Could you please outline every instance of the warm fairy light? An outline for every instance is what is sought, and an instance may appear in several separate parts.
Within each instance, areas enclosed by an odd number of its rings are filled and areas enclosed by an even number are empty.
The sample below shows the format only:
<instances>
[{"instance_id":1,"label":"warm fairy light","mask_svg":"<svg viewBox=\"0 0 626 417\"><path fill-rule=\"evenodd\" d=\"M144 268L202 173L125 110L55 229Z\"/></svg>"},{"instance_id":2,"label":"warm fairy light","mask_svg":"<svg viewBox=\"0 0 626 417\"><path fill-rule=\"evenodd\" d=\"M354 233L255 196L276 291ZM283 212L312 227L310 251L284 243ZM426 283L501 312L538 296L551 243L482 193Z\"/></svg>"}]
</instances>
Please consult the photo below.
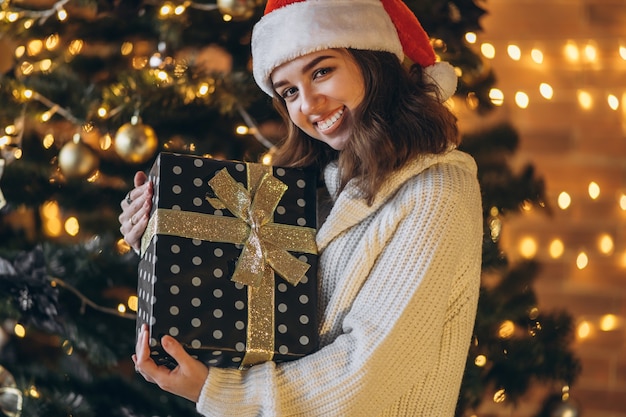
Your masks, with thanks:
<instances>
[{"instance_id":1,"label":"warm fairy light","mask_svg":"<svg viewBox=\"0 0 626 417\"><path fill-rule=\"evenodd\" d=\"M579 90L577 94L578 101L580 105L583 109L588 110L593 106L593 99L590 93L586 91L582 90Z\"/></svg>"},{"instance_id":2,"label":"warm fairy light","mask_svg":"<svg viewBox=\"0 0 626 417\"><path fill-rule=\"evenodd\" d=\"M10 138L7 136L1 136L0 139L0 148L4 147L5 146L10 143Z\"/></svg>"},{"instance_id":3,"label":"warm fairy light","mask_svg":"<svg viewBox=\"0 0 626 417\"><path fill-rule=\"evenodd\" d=\"M525 93L520 91L515 94L515 101L518 106L519 107L523 109L527 108L529 104L529 96Z\"/></svg>"},{"instance_id":4,"label":"warm fairy light","mask_svg":"<svg viewBox=\"0 0 626 417\"><path fill-rule=\"evenodd\" d=\"M272 155L269 153L267 153L262 156L262 164L265 165L271 165L272 163Z\"/></svg>"},{"instance_id":5,"label":"warm fairy light","mask_svg":"<svg viewBox=\"0 0 626 417\"><path fill-rule=\"evenodd\" d=\"M580 58L580 54L578 48L574 42L570 41L565 45L564 50L564 52L566 59L572 62L577 62Z\"/></svg>"},{"instance_id":6,"label":"warm fairy light","mask_svg":"<svg viewBox=\"0 0 626 417\"><path fill-rule=\"evenodd\" d=\"M603 331L610 331L615 330L618 326L618 318L613 314L607 314L603 316L602 317L600 321L600 329Z\"/></svg>"},{"instance_id":7,"label":"warm fairy light","mask_svg":"<svg viewBox=\"0 0 626 417\"><path fill-rule=\"evenodd\" d=\"M101 108L98 108L97 113L100 118L104 118L107 116L108 112L107 108L103 107L99 107Z\"/></svg>"},{"instance_id":8,"label":"warm fairy light","mask_svg":"<svg viewBox=\"0 0 626 417\"><path fill-rule=\"evenodd\" d=\"M15 57L19 59L19 58L23 57L26 51L26 47L23 45L19 45L21 46L17 46L14 52Z\"/></svg>"},{"instance_id":9,"label":"warm fairy light","mask_svg":"<svg viewBox=\"0 0 626 417\"><path fill-rule=\"evenodd\" d=\"M581 251L578 255L576 259L576 266L581 270L587 267L589 262L588 255L583 251Z\"/></svg>"},{"instance_id":10,"label":"warm fairy light","mask_svg":"<svg viewBox=\"0 0 626 417\"><path fill-rule=\"evenodd\" d=\"M600 235L599 239L598 240L598 248L600 252L606 255L608 255L612 253L614 249L614 243L613 239L610 235L605 233L605 234Z\"/></svg>"},{"instance_id":11,"label":"warm fairy light","mask_svg":"<svg viewBox=\"0 0 626 417\"><path fill-rule=\"evenodd\" d=\"M8 135L16 135L17 133L17 128L16 126L12 124L5 127L5 133Z\"/></svg>"},{"instance_id":12,"label":"warm fairy light","mask_svg":"<svg viewBox=\"0 0 626 417\"><path fill-rule=\"evenodd\" d=\"M590 43L584 46L584 55L585 59L589 62L595 62L597 59L597 50L596 46Z\"/></svg>"},{"instance_id":13,"label":"warm fairy light","mask_svg":"<svg viewBox=\"0 0 626 417\"><path fill-rule=\"evenodd\" d=\"M136 312L138 309L138 297L135 295L129 296L127 303L129 309Z\"/></svg>"},{"instance_id":14,"label":"warm fairy light","mask_svg":"<svg viewBox=\"0 0 626 417\"><path fill-rule=\"evenodd\" d=\"M29 29L33 26L34 22L34 20L32 19L26 19L25 21L24 19L23 25L24 29Z\"/></svg>"},{"instance_id":15,"label":"warm fairy light","mask_svg":"<svg viewBox=\"0 0 626 417\"><path fill-rule=\"evenodd\" d=\"M22 338L25 337L26 333L26 329L25 328L22 324L18 323L16 323L14 327L14 334L18 337Z\"/></svg>"},{"instance_id":16,"label":"warm fairy light","mask_svg":"<svg viewBox=\"0 0 626 417\"><path fill-rule=\"evenodd\" d=\"M54 50L59 44L60 38L58 34L50 34L45 40L45 46L47 50Z\"/></svg>"},{"instance_id":17,"label":"warm fairy light","mask_svg":"<svg viewBox=\"0 0 626 417\"><path fill-rule=\"evenodd\" d=\"M501 106L502 105L504 100L504 96L503 92L499 89L495 88L491 88L489 92L489 97L492 103L497 106Z\"/></svg>"},{"instance_id":18,"label":"warm fairy light","mask_svg":"<svg viewBox=\"0 0 626 417\"><path fill-rule=\"evenodd\" d=\"M36 386L32 385L31 385L28 390L28 395L33 398L39 398L40 396L40 394Z\"/></svg>"},{"instance_id":19,"label":"warm fairy light","mask_svg":"<svg viewBox=\"0 0 626 417\"><path fill-rule=\"evenodd\" d=\"M501 323L501 324L498 331L498 336L503 339L509 338L514 335L513 334L515 330L515 324L510 320L506 320Z\"/></svg>"},{"instance_id":20,"label":"warm fairy light","mask_svg":"<svg viewBox=\"0 0 626 417\"><path fill-rule=\"evenodd\" d=\"M165 2L161 7L159 11L159 14L163 17L167 16L173 13L173 9L174 9L173 5L169 2Z\"/></svg>"},{"instance_id":21,"label":"warm fairy light","mask_svg":"<svg viewBox=\"0 0 626 417\"><path fill-rule=\"evenodd\" d=\"M232 21L233 19L234 18L230 15L225 13L222 17L223 21L228 22Z\"/></svg>"},{"instance_id":22,"label":"warm fairy light","mask_svg":"<svg viewBox=\"0 0 626 417\"><path fill-rule=\"evenodd\" d=\"M552 241L549 246L549 252L550 256L554 259L560 258L563 255L564 251L564 246L563 242L559 239L558 238L553 240Z\"/></svg>"},{"instance_id":23,"label":"warm fairy light","mask_svg":"<svg viewBox=\"0 0 626 417\"><path fill-rule=\"evenodd\" d=\"M66 10L62 8L59 8L57 12L57 17L59 21L64 21L67 19L68 15Z\"/></svg>"},{"instance_id":24,"label":"warm fairy light","mask_svg":"<svg viewBox=\"0 0 626 417\"><path fill-rule=\"evenodd\" d=\"M507 46L507 52L510 58L516 61L519 61L521 57L521 52L520 47L514 44L512 44Z\"/></svg>"},{"instance_id":25,"label":"warm fairy light","mask_svg":"<svg viewBox=\"0 0 626 417\"><path fill-rule=\"evenodd\" d=\"M118 312L123 314L124 313L126 312L126 306L124 304L120 303L117 308Z\"/></svg>"},{"instance_id":26,"label":"warm fairy light","mask_svg":"<svg viewBox=\"0 0 626 417\"><path fill-rule=\"evenodd\" d=\"M531 58L534 62L538 64L542 64L544 59L544 56L542 51L536 48L533 48L531 51Z\"/></svg>"},{"instance_id":27,"label":"warm fairy light","mask_svg":"<svg viewBox=\"0 0 626 417\"><path fill-rule=\"evenodd\" d=\"M43 137L42 144L46 150L47 149L48 149L54 144L55 140L54 136L50 133L48 133Z\"/></svg>"},{"instance_id":28,"label":"warm fairy light","mask_svg":"<svg viewBox=\"0 0 626 417\"><path fill-rule=\"evenodd\" d=\"M174 10L174 14L180 16L178 15L182 15L185 12L186 8L184 5L177 5Z\"/></svg>"},{"instance_id":29,"label":"warm fairy light","mask_svg":"<svg viewBox=\"0 0 626 417\"><path fill-rule=\"evenodd\" d=\"M249 129L247 126L243 125L238 125L235 130L238 135L245 135L249 133Z\"/></svg>"},{"instance_id":30,"label":"warm fairy light","mask_svg":"<svg viewBox=\"0 0 626 417\"><path fill-rule=\"evenodd\" d=\"M200 85L198 89L198 96L204 96L208 94L209 89L209 85L205 83L204 83Z\"/></svg>"},{"instance_id":31,"label":"warm fairy light","mask_svg":"<svg viewBox=\"0 0 626 417\"><path fill-rule=\"evenodd\" d=\"M34 56L38 54L42 51L43 47L43 41L42 41L38 39L34 39L30 41L29 41L26 47L26 50L29 56Z\"/></svg>"},{"instance_id":32,"label":"warm fairy light","mask_svg":"<svg viewBox=\"0 0 626 417\"><path fill-rule=\"evenodd\" d=\"M160 81L167 81L169 80L169 76L167 72L165 71L157 71L156 76Z\"/></svg>"},{"instance_id":33,"label":"warm fairy light","mask_svg":"<svg viewBox=\"0 0 626 417\"><path fill-rule=\"evenodd\" d=\"M25 89L22 93L22 97L24 97L26 99L31 99L33 97L34 93L33 91L29 89Z\"/></svg>"},{"instance_id":34,"label":"warm fairy light","mask_svg":"<svg viewBox=\"0 0 626 417\"><path fill-rule=\"evenodd\" d=\"M479 367L482 367L486 365L487 361L487 360L486 356L481 354L482 355L477 355L475 359L475 365Z\"/></svg>"},{"instance_id":35,"label":"warm fairy light","mask_svg":"<svg viewBox=\"0 0 626 417\"><path fill-rule=\"evenodd\" d=\"M134 47L132 42L123 42L120 48L120 50L121 54L125 56L129 55L133 51Z\"/></svg>"},{"instance_id":36,"label":"warm fairy light","mask_svg":"<svg viewBox=\"0 0 626 417\"><path fill-rule=\"evenodd\" d=\"M593 181L589 183L588 188L588 193L590 197L590 198L594 200L598 198L600 194L600 188L598 184Z\"/></svg>"},{"instance_id":37,"label":"warm fairy light","mask_svg":"<svg viewBox=\"0 0 626 417\"><path fill-rule=\"evenodd\" d=\"M577 335L579 339L584 339L588 338L591 334L592 328L592 324L587 321L583 321L578 324L577 329Z\"/></svg>"},{"instance_id":38,"label":"warm fairy light","mask_svg":"<svg viewBox=\"0 0 626 417\"><path fill-rule=\"evenodd\" d=\"M626 46L620 46L619 51L620 56L622 59L626 60Z\"/></svg>"},{"instance_id":39,"label":"warm fairy light","mask_svg":"<svg viewBox=\"0 0 626 417\"><path fill-rule=\"evenodd\" d=\"M553 89L551 85L547 83L541 83L539 87L540 94L546 99L550 100L553 96Z\"/></svg>"},{"instance_id":40,"label":"warm fairy light","mask_svg":"<svg viewBox=\"0 0 626 417\"><path fill-rule=\"evenodd\" d=\"M13 12L8 12L6 15L6 20L11 23L12 23L16 22L19 18L19 13Z\"/></svg>"},{"instance_id":41,"label":"warm fairy light","mask_svg":"<svg viewBox=\"0 0 626 417\"><path fill-rule=\"evenodd\" d=\"M564 191L559 194L557 201L558 207L564 210L568 208L571 204L572 201L570 195L566 192Z\"/></svg>"},{"instance_id":42,"label":"warm fairy light","mask_svg":"<svg viewBox=\"0 0 626 417\"><path fill-rule=\"evenodd\" d=\"M488 43L483 43L480 48L481 52L485 57L489 59L493 59L495 56L495 48L492 44Z\"/></svg>"},{"instance_id":43,"label":"warm fairy light","mask_svg":"<svg viewBox=\"0 0 626 417\"><path fill-rule=\"evenodd\" d=\"M503 403L506 399L506 393L505 389L500 389L494 393L493 400L496 403Z\"/></svg>"},{"instance_id":44,"label":"warm fairy light","mask_svg":"<svg viewBox=\"0 0 626 417\"><path fill-rule=\"evenodd\" d=\"M467 32L465 35L465 39L468 43L472 44L476 43L477 39L477 36L475 32Z\"/></svg>"},{"instance_id":45,"label":"warm fairy light","mask_svg":"<svg viewBox=\"0 0 626 417\"><path fill-rule=\"evenodd\" d=\"M621 194L619 201L619 203L621 210L626 211L626 194Z\"/></svg>"},{"instance_id":46,"label":"warm fairy light","mask_svg":"<svg viewBox=\"0 0 626 417\"><path fill-rule=\"evenodd\" d=\"M39 69L43 72L48 72L52 67L52 60L50 59L45 59L39 62Z\"/></svg>"},{"instance_id":47,"label":"warm fairy light","mask_svg":"<svg viewBox=\"0 0 626 417\"><path fill-rule=\"evenodd\" d=\"M76 217L71 216L65 221L64 228L67 234L71 236L76 236L79 232L80 226L79 228L79 223Z\"/></svg>"},{"instance_id":48,"label":"warm fairy light","mask_svg":"<svg viewBox=\"0 0 626 417\"><path fill-rule=\"evenodd\" d=\"M532 258L536 255L537 251L537 243L535 239L531 237L525 237L520 241L519 248L519 252L524 258L528 259Z\"/></svg>"},{"instance_id":49,"label":"warm fairy light","mask_svg":"<svg viewBox=\"0 0 626 417\"><path fill-rule=\"evenodd\" d=\"M77 55L80 53L84 46L84 41L80 39L76 39L72 41L71 41L68 47L68 52L72 55Z\"/></svg>"},{"instance_id":50,"label":"warm fairy light","mask_svg":"<svg viewBox=\"0 0 626 417\"><path fill-rule=\"evenodd\" d=\"M609 107L613 110L617 110L619 107L619 101L618 97L612 94L609 94L607 98L607 100Z\"/></svg>"}]
</instances>

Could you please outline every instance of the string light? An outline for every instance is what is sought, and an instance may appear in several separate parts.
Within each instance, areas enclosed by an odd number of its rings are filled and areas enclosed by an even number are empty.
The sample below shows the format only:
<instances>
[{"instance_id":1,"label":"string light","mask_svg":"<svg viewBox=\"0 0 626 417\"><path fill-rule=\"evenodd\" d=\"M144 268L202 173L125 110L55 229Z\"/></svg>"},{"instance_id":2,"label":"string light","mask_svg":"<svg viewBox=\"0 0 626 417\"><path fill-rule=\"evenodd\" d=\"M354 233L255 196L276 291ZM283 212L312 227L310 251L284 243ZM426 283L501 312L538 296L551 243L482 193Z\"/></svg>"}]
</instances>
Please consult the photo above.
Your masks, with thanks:
<instances>
[{"instance_id":1,"label":"string light","mask_svg":"<svg viewBox=\"0 0 626 417\"><path fill-rule=\"evenodd\" d=\"M493 59L494 58L496 53L495 48L491 43L483 43L480 48L481 52L485 57L489 59Z\"/></svg>"},{"instance_id":2,"label":"string light","mask_svg":"<svg viewBox=\"0 0 626 417\"><path fill-rule=\"evenodd\" d=\"M591 334L592 330L592 324L587 321L583 321L578 324L577 329L577 333L576 333L579 339L584 339L588 338Z\"/></svg>"},{"instance_id":3,"label":"string light","mask_svg":"<svg viewBox=\"0 0 626 417\"><path fill-rule=\"evenodd\" d=\"M599 239L598 240L598 247L599 251L603 254L608 255L612 253L614 249L614 243L613 239L610 235L605 233L605 234L600 235Z\"/></svg>"},{"instance_id":4,"label":"string light","mask_svg":"<svg viewBox=\"0 0 626 417\"><path fill-rule=\"evenodd\" d=\"M619 107L619 100L616 95L610 94L609 93L607 100L609 107L613 110L617 110Z\"/></svg>"},{"instance_id":5,"label":"string light","mask_svg":"<svg viewBox=\"0 0 626 417\"><path fill-rule=\"evenodd\" d=\"M492 103L497 106L501 106L503 104L504 100L504 96L503 92L499 89L495 88L491 88L489 92L489 97Z\"/></svg>"},{"instance_id":6,"label":"string light","mask_svg":"<svg viewBox=\"0 0 626 417\"><path fill-rule=\"evenodd\" d=\"M576 264L577 268L581 270L585 269L588 265L589 259L588 260L588 256L584 251L580 251L576 259Z\"/></svg>"},{"instance_id":7,"label":"string light","mask_svg":"<svg viewBox=\"0 0 626 417\"><path fill-rule=\"evenodd\" d=\"M593 104L593 99L590 93L584 90L579 90L577 93L577 97L579 104L583 109L588 110L592 108Z\"/></svg>"},{"instance_id":8,"label":"string light","mask_svg":"<svg viewBox=\"0 0 626 417\"><path fill-rule=\"evenodd\" d=\"M549 246L549 252L550 256L554 259L560 258L563 255L564 251L564 246L563 242L559 239L558 238L553 240L552 241Z\"/></svg>"},{"instance_id":9,"label":"string light","mask_svg":"<svg viewBox=\"0 0 626 417\"><path fill-rule=\"evenodd\" d=\"M563 210L567 209L570 206L572 201L570 196L567 192L563 191L559 195L557 199L557 205Z\"/></svg>"},{"instance_id":10,"label":"string light","mask_svg":"<svg viewBox=\"0 0 626 417\"><path fill-rule=\"evenodd\" d=\"M540 94L544 97L544 98L549 100L552 99L554 93L553 89L551 85L547 83L541 83L539 87Z\"/></svg>"},{"instance_id":11,"label":"string light","mask_svg":"<svg viewBox=\"0 0 626 417\"><path fill-rule=\"evenodd\" d=\"M607 314L603 316L602 317L600 321L600 326L599 326L601 330L606 332L614 330L618 327L618 317L613 314Z\"/></svg>"},{"instance_id":12,"label":"string light","mask_svg":"<svg viewBox=\"0 0 626 417\"><path fill-rule=\"evenodd\" d=\"M519 61L521 57L521 52L520 47L514 44L512 44L507 47L507 52L510 58L516 61Z\"/></svg>"},{"instance_id":13,"label":"string light","mask_svg":"<svg viewBox=\"0 0 626 417\"><path fill-rule=\"evenodd\" d=\"M540 49L534 48L531 51L531 59L537 64L542 64L544 59L544 55L542 51Z\"/></svg>"},{"instance_id":14,"label":"string light","mask_svg":"<svg viewBox=\"0 0 626 417\"><path fill-rule=\"evenodd\" d=\"M527 259L531 259L536 255L537 251L537 243L535 239L531 237L526 237L521 240L519 246L519 251L522 256Z\"/></svg>"},{"instance_id":15,"label":"string light","mask_svg":"<svg viewBox=\"0 0 626 417\"><path fill-rule=\"evenodd\" d=\"M588 188L588 193L591 199L595 200L599 197L600 193L600 188L598 184L593 181L589 183Z\"/></svg>"},{"instance_id":16,"label":"string light","mask_svg":"<svg viewBox=\"0 0 626 417\"><path fill-rule=\"evenodd\" d=\"M587 62L596 62L597 60L597 50L596 46L592 43L588 43L584 48L584 56Z\"/></svg>"},{"instance_id":17,"label":"string light","mask_svg":"<svg viewBox=\"0 0 626 417\"><path fill-rule=\"evenodd\" d=\"M475 32L467 32L465 35L465 39L468 43L473 44L475 44L477 40L477 36Z\"/></svg>"},{"instance_id":18,"label":"string light","mask_svg":"<svg viewBox=\"0 0 626 417\"><path fill-rule=\"evenodd\" d=\"M524 92L518 91L515 95L515 102L518 106L519 107L523 109L527 108L529 104L529 96Z\"/></svg>"},{"instance_id":19,"label":"string light","mask_svg":"<svg viewBox=\"0 0 626 417\"><path fill-rule=\"evenodd\" d=\"M564 47L564 54L566 59L571 62L577 62L580 58L580 54L578 48L574 42L572 41L568 41L566 45Z\"/></svg>"}]
</instances>

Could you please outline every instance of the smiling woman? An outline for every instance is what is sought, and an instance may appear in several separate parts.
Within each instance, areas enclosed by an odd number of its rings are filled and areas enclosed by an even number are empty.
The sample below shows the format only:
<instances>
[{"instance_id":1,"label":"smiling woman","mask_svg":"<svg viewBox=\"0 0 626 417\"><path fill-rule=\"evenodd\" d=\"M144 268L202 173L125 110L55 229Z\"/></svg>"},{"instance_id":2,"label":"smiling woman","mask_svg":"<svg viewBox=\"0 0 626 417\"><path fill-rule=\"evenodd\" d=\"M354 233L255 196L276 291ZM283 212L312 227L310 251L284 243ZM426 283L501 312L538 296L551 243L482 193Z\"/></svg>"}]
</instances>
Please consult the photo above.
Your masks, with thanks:
<instances>
[{"instance_id":1,"label":"smiling woman","mask_svg":"<svg viewBox=\"0 0 626 417\"><path fill-rule=\"evenodd\" d=\"M210 368L188 355L180 344L168 335L161 340L163 348L179 363L175 369L160 367L151 359L146 330L140 334L133 359L140 374L164 389L196 402L198 411L207 416L453 416L476 313L481 265L482 213L476 166L471 157L455 149L459 139L455 118L443 103L454 91L456 77L450 65L436 61L435 54L418 20L400 0L285 0L268 2L264 18L255 26L252 39L253 69L256 82L272 99L290 129L274 154L274 165L318 169L327 195L318 211L328 213L317 232L319 296L318 306L320 350L288 363L265 362L244 370ZM122 201L121 228L129 244L136 247L150 208L151 189L139 173L130 205Z\"/></svg>"}]
</instances>

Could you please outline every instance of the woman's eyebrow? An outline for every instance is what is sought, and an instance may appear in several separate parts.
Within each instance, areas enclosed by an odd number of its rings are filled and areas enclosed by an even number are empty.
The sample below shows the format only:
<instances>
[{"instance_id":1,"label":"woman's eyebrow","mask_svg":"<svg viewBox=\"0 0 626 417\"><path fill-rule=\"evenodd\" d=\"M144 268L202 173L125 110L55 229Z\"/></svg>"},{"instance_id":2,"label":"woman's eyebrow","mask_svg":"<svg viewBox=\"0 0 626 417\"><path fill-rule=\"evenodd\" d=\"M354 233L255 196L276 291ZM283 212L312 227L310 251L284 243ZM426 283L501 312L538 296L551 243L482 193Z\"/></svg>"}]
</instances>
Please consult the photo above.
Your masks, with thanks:
<instances>
[{"instance_id":1,"label":"woman's eyebrow","mask_svg":"<svg viewBox=\"0 0 626 417\"><path fill-rule=\"evenodd\" d=\"M305 74L322 61L328 59L332 58L332 56L328 55L323 55L315 58L302 67L301 74ZM272 85L274 89L275 90L288 83L286 82L288 81L280 81L280 80L272 84Z\"/></svg>"}]
</instances>

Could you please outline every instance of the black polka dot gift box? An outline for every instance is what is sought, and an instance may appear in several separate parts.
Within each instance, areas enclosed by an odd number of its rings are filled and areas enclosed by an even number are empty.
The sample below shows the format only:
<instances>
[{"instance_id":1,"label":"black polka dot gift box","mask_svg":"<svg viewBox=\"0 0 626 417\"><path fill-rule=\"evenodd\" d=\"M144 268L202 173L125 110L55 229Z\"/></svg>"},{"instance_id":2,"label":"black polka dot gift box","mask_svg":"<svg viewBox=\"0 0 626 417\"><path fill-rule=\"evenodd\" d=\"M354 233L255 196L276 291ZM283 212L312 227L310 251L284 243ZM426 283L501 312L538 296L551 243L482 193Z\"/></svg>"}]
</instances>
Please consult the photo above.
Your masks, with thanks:
<instances>
[{"instance_id":1,"label":"black polka dot gift box","mask_svg":"<svg viewBox=\"0 0 626 417\"><path fill-rule=\"evenodd\" d=\"M153 210L142 243L138 285L138 328L145 323L149 325L152 356L157 363L170 367L177 365L160 346L160 338L167 333L183 344L189 353L209 366L245 368L270 360L278 362L296 359L314 351L318 345L316 308L317 304L317 252L315 242L316 218L316 177L312 171L167 153L160 153L148 175L154 186Z\"/></svg>"}]
</instances>

